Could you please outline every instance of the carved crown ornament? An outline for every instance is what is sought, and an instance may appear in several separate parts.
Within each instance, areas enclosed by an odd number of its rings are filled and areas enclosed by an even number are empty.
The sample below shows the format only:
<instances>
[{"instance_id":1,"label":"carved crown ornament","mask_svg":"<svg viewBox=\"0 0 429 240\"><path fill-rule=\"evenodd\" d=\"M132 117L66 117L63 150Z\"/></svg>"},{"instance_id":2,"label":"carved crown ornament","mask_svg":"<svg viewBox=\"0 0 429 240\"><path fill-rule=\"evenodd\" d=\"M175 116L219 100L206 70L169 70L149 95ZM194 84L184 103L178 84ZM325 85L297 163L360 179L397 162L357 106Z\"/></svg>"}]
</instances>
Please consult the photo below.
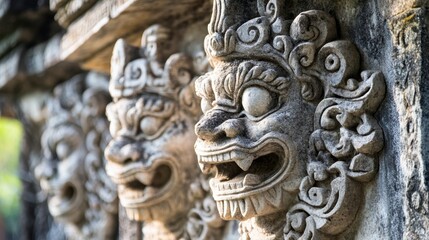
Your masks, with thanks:
<instances>
[{"instance_id":1,"label":"carved crown ornament","mask_svg":"<svg viewBox=\"0 0 429 240\"><path fill-rule=\"evenodd\" d=\"M377 154L383 149L383 131L373 116L385 96L385 85L382 73L375 71L360 71L360 55L354 44L346 40L339 40L335 19L326 12L315 10L302 12L293 20L286 19L285 2L280 0L235 1L231 0L214 0L212 17L205 40L205 51L214 70L200 77L196 83L196 93L202 98L201 104L204 114L195 129L198 137L195 147L200 167L204 173L212 173L210 184L221 217L228 220L239 219L241 239L331 239L345 231L355 219L362 199L364 183L373 180L378 168Z\"/></svg>"},{"instance_id":2,"label":"carved crown ornament","mask_svg":"<svg viewBox=\"0 0 429 240\"><path fill-rule=\"evenodd\" d=\"M113 137L105 151L108 162L106 169L107 173L118 186L118 192L121 204L125 207L129 219L143 222L143 238L148 239L219 239L224 223L219 216L206 179L198 170L197 161L193 148L196 137L193 131L193 127L200 116L199 101L194 90L194 82L199 73L197 69L207 68L185 53L176 53L172 30L160 25L153 25L143 32L141 47L129 46L121 39L116 42L113 52L111 66L110 93L114 100L107 108L107 114L110 121L110 131Z\"/></svg>"},{"instance_id":3,"label":"carved crown ornament","mask_svg":"<svg viewBox=\"0 0 429 240\"><path fill-rule=\"evenodd\" d=\"M41 141L42 145L43 157L41 162L35 169L35 174L40 183L43 193L48 197L48 208L54 219L64 223L67 239L112 239L116 236L117 224L118 199L115 185L107 176L104 168L105 162L103 155L103 150L110 139L110 135L105 130L108 124L105 114L106 105L111 99L108 93L108 82L105 76L94 73L80 74L54 88L54 95L48 106L49 112L49 117L43 132Z\"/></svg>"}]
</instances>

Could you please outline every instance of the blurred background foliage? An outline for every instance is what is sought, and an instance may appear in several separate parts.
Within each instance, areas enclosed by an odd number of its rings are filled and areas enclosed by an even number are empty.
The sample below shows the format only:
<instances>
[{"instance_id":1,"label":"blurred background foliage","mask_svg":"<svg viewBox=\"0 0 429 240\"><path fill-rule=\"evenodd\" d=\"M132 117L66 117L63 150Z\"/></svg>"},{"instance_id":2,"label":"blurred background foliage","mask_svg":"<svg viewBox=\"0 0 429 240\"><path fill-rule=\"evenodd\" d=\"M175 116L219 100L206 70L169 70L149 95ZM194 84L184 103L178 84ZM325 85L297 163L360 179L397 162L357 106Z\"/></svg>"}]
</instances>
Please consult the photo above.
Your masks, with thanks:
<instances>
[{"instance_id":1,"label":"blurred background foliage","mask_svg":"<svg viewBox=\"0 0 429 240\"><path fill-rule=\"evenodd\" d=\"M21 187L20 181L18 175L19 158L20 146L23 134L23 129L21 124L19 121L5 118L0 118L0 223L2 219L6 229L6 236L13 238L17 235L19 228L19 211Z\"/></svg>"}]
</instances>

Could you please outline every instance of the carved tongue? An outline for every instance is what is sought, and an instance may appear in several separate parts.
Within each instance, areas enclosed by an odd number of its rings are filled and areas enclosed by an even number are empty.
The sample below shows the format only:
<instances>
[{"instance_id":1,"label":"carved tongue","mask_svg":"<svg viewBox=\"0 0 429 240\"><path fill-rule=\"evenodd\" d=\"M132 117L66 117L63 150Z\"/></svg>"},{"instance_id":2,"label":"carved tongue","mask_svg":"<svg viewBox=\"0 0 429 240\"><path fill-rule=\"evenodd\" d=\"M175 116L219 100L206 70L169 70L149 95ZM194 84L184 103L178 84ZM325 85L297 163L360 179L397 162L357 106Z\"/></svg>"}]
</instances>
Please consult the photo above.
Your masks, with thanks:
<instances>
[{"instance_id":1,"label":"carved tongue","mask_svg":"<svg viewBox=\"0 0 429 240\"><path fill-rule=\"evenodd\" d=\"M247 171L250 167L253 161L253 158L252 157L248 157L246 158L245 158L241 160L236 160L235 162L243 171Z\"/></svg>"},{"instance_id":2,"label":"carved tongue","mask_svg":"<svg viewBox=\"0 0 429 240\"><path fill-rule=\"evenodd\" d=\"M246 185L249 186L253 186L257 185L262 182L260 181L262 180L261 177L255 174L254 174L248 173L250 174L246 174L244 178L243 183L246 187Z\"/></svg>"},{"instance_id":3,"label":"carved tongue","mask_svg":"<svg viewBox=\"0 0 429 240\"><path fill-rule=\"evenodd\" d=\"M135 175L136 179L137 179L142 183L147 186L150 185L151 185L154 175L155 174L139 173Z\"/></svg>"}]
</instances>

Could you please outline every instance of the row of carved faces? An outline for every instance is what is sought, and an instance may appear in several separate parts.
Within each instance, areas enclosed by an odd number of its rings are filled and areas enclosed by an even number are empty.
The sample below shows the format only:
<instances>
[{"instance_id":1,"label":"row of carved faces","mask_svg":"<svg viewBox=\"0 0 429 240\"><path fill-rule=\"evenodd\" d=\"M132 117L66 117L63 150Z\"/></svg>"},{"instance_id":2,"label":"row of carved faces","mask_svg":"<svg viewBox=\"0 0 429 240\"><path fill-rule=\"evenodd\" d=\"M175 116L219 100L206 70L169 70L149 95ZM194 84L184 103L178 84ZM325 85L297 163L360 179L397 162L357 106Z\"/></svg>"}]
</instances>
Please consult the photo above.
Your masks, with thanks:
<instances>
[{"instance_id":1,"label":"row of carved faces","mask_svg":"<svg viewBox=\"0 0 429 240\"><path fill-rule=\"evenodd\" d=\"M256 30L265 20L262 16L251 20L237 29L236 25L220 30L212 27L218 23L211 21L212 31L206 39L206 47L213 70L201 77L197 69L205 69L197 65L192 57L182 53L174 54L172 48L166 46L173 40L169 29L156 25L144 31L141 48L132 47L119 40L115 46L112 61L112 75L108 89L113 100L107 107L106 113L110 122L110 131L112 138L107 146L103 145L107 124L103 116L108 101L104 97L108 88L89 84L80 79L78 86L65 84L59 92L52 113L57 115L48 122L42 141L46 160L35 170L42 187L49 196L49 209L54 216L77 225L81 224L86 210L93 201L98 201L100 206L114 203L117 189L104 177L106 173L117 186L118 196L130 219L148 222L158 221L170 225L197 212L201 220L207 197L215 200L218 213L210 211L211 219L220 217L226 220L245 220L258 216L266 216L289 208L303 200L301 196L306 176L315 177L312 182L317 192L335 177L326 177L323 184L317 186L317 176L310 173L306 163L311 154L317 153L310 161L320 161L323 174L334 161L349 162L353 158L350 169L371 174L373 169L358 169L360 161L371 161L373 155L381 149L378 125L370 120L383 96L377 97L378 104L354 106L344 98L366 100L371 89L384 96L382 87L365 87L366 82L374 83L374 75L363 76L362 83L352 78L360 69L353 66L353 70L342 69L341 63L353 57L341 56L344 43L329 42L334 38L332 33L320 34L313 38L306 35L290 37L277 20L266 20L267 27L275 30L255 40L255 47L240 31L254 24ZM320 31L333 31L335 22L325 13L315 11L300 16L296 25L308 30L322 26ZM178 236L197 238L204 235L202 229L223 227L216 221L208 226L202 224L199 232L186 225ZM374 139L349 143L358 136L375 133ZM345 154L336 156L330 148L331 141ZM337 70L342 72L341 82L331 86L329 82L335 80ZM324 53L323 44L337 51L335 56ZM321 92L328 101L319 101L310 93ZM321 73L319 61L324 54L322 61L329 74ZM358 148L366 141L377 149L367 150L366 146ZM201 172L210 177L209 189L201 186L207 185L207 179L201 176ZM314 141L316 132L320 134L322 143ZM357 135L347 139L342 134L346 132ZM215 7L226 3L215 1L214 15L218 14ZM321 83L314 84L316 74ZM272 59L265 55L272 50ZM103 149L108 162L104 164ZM319 207L329 201L322 199ZM284 42L280 48L276 39ZM115 213L110 205L108 213ZM300 230L305 236L306 226ZM106 195L100 189L108 188ZM303 57L296 62L294 56ZM315 131L315 126L325 130ZM268 50L261 53L261 46ZM323 30L323 24L330 25ZM94 170L89 173L88 166ZM350 145L345 153L346 144Z\"/></svg>"}]
</instances>

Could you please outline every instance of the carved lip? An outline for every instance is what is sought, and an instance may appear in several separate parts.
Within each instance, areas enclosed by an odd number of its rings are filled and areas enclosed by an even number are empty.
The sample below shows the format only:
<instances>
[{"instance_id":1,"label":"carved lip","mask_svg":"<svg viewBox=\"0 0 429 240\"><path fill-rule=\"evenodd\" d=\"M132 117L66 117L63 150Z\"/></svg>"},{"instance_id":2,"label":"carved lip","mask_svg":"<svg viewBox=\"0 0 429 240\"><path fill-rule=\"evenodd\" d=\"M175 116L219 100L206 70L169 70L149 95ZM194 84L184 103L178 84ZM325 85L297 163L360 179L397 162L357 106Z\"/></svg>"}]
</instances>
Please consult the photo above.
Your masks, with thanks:
<instances>
[{"instance_id":1,"label":"carved lip","mask_svg":"<svg viewBox=\"0 0 429 240\"><path fill-rule=\"evenodd\" d=\"M141 161L125 165L120 165L110 162L107 163L106 168L107 173L118 186L118 195L123 206L127 208L134 208L150 206L154 205L164 200L174 193L170 190L175 184L177 177L177 167L175 162L172 157L161 155L153 156L147 161L151 163L150 166L144 166Z\"/></svg>"},{"instance_id":2,"label":"carved lip","mask_svg":"<svg viewBox=\"0 0 429 240\"><path fill-rule=\"evenodd\" d=\"M261 139L246 146L236 141L227 144L221 147L209 150L209 145L200 140L197 141L195 147L200 167L204 173L208 173L212 170L216 170L216 176L210 180L210 185L212 189L215 200L228 200L246 197L269 189L287 177L293 167L295 159L295 148L291 149L294 145L285 135L276 133L269 133L262 137Z\"/></svg>"},{"instance_id":3,"label":"carved lip","mask_svg":"<svg viewBox=\"0 0 429 240\"><path fill-rule=\"evenodd\" d=\"M85 199L82 188L77 187L73 182L68 182L54 186L53 186L52 190L48 192L49 196L48 205L50 213L55 217L61 219L69 221L78 221L80 215L84 209L82 209Z\"/></svg>"}]
</instances>

